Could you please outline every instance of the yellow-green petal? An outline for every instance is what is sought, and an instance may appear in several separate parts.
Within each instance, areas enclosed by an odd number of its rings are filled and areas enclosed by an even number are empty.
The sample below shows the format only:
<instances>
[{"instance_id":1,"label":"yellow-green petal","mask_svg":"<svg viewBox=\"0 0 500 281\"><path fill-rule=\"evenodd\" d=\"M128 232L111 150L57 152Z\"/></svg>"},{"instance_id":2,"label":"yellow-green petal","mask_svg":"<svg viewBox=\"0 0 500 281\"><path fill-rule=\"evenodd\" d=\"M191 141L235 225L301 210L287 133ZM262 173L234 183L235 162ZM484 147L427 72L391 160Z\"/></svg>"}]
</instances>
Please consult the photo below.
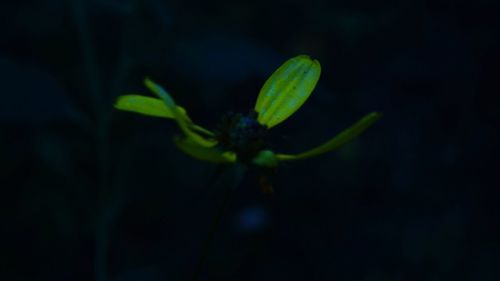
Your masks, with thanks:
<instances>
[{"instance_id":1,"label":"yellow-green petal","mask_svg":"<svg viewBox=\"0 0 500 281\"><path fill-rule=\"evenodd\" d=\"M360 135L362 133L376 121L381 117L381 114L377 112L372 112L364 117L358 121L351 127L343 131L333 138L327 142L317 147L302 153L294 155L284 154L276 154L277 159L282 161L293 160L297 160L316 156L336 149Z\"/></svg>"},{"instance_id":2,"label":"yellow-green petal","mask_svg":"<svg viewBox=\"0 0 500 281\"><path fill-rule=\"evenodd\" d=\"M275 71L263 86L260 92L254 109L258 114L258 119L259 123L270 128L284 121L303 105L314 89L319 79L321 71L321 67L319 62L305 55L300 55L287 61Z\"/></svg>"},{"instance_id":3,"label":"yellow-green petal","mask_svg":"<svg viewBox=\"0 0 500 281\"><path fill-rule=\"evenodd\" d=\"M166 118L174 118L173 112L169 109L161 99L139 95L133 94L125 95L119 96L114 106L120 110L138 113L143 115ZM183 108L178 106L177 108L179 112L183 115L187 117L186 112Z\"/></svg>"},{"instance_id":4,"label":"yellow-green petal","mask_svg":"<svg viewBox=\"0 0 500 281\"><path fill-rule=\"evenodd\" d=\"M201 146L194 142L189 138L184 138L176 136L173 140L175 145L182 151L192 157L199 160L222 164L225 163L232 163L236 162L236 157L235 153L231 152L222 152L212 147L207 147Z\"/></svg>"},{"instance_id":5,"label":"yellow-green petal","mask_svg":"<svg viewBox=\"0 0 500 281\"><path fill-rule=\"evenodd\" d=\"M191 124L191 129L198 132L207 135L205 136L213 137L216 135L211 131L207 129L195 124Z\"/></svg>"},{"instance_id":6,"label":"yellow-green petal","mask_svg":"<svg viewBox=\"0 0 500 281\"><path fill-rule=\"evenodd\" d=\"M274 168L278 166L278 160L276 156L272 151L268 150L262 150L256 155L252 161L252 163L258 166L263 167L270 168Z\"/></svg>"},{"instance_id":7,"label":"yellow-green petal","mask_svg":"<svg viewBox=\"0 0 500 281\"><path fill-rule=\"evenodd\" d=\"M211 139L207 139L195 132L192 128L192 124L190 120L186 119L184 115L177 109L177 106L172 97L160 86L148 78L146 78L144 82L146 87L162 99L164 103L170 110L173 114L173 116L177 123L180 128L187 137L197 144L201 146L208 147L212 147L216 145L218 141ZM200 126L198 129L202 129Z\"/></svg>"},{"instance_id":8,"label":"yellow-green petal","mask_svg":"<svg viewBox=\"0 0 500 281\"><path fill-rule=\"evenodd\" d=\"M118 97L114 105L116 109L137 113L149 116L160 117L164 118L175 119L173 113L170 108L166 106L162 99L155 98L141 95L133 94L123 95ZM213 137L214 133L200 126L193 123L187 114L186 110L183 107L177 106L177 110L186 121L192 130L205 135L209 137Z\"/></svg>"}]
</instances>

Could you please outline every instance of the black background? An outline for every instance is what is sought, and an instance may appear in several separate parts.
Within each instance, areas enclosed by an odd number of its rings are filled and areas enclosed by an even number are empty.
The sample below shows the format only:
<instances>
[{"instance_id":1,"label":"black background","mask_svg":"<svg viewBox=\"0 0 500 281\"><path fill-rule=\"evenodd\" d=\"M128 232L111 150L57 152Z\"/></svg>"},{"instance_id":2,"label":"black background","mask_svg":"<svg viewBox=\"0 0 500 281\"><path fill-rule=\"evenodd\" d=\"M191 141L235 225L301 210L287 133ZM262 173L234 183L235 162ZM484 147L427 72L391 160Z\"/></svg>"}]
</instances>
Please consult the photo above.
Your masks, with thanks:
<instances>
[{"instance_id":1,"label":"black background","mask_svg":"<svg viewBox=\"0 0 500 281\"><path fill-rule=\"evenodd\" d=\"M217 167L194 160L178 151L170 140L178 131L174 122L113 110L115 97L129 92L149 94L141 82L147 75L168 89L195 121L211 129L224 112L251 110L263 82L284 60L305 53L321 61L323 73L317 88L305 105L287 121L272 130L274 149L279 152L299 152L322 143L370 111L381 111L385 116L357 140L330 154L280 166L274 181L275 194L262 194L253 172L246 176L226 209L200 280L500 280L498 133L500 114L498 99L498 13L491 1L263 1L171 1L154 0L58 1L4 1L0 10L0 175L1 195L0 280L95 280L96 255L104 256L108 280L190 280L221 197L221 188L211 184Z\"/></svg>"}]
</instances>

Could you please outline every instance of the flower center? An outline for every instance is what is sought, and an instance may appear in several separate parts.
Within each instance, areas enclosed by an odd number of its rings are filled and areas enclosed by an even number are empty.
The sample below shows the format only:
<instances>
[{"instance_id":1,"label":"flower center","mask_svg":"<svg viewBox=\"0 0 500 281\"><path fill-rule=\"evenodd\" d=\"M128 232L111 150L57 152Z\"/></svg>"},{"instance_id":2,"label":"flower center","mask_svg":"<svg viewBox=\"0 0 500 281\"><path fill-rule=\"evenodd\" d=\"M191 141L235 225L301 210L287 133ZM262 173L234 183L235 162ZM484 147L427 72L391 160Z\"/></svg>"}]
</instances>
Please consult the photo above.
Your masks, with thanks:
<instances>
[{"instance_id":1,"label":"flower center","mask_svg":"<svg viewBox=\"0 0 500 281\"><path fill-rule=\"evenodd\" d=\"M235 152L240 162L250 162L261 150L265 148L265 143L264 139L267 129L256 121L254 112L248 115L230 112L226 114L222 117L215 130L215 136L223 150L229 150Z\"/></svg>"}]
</instances>

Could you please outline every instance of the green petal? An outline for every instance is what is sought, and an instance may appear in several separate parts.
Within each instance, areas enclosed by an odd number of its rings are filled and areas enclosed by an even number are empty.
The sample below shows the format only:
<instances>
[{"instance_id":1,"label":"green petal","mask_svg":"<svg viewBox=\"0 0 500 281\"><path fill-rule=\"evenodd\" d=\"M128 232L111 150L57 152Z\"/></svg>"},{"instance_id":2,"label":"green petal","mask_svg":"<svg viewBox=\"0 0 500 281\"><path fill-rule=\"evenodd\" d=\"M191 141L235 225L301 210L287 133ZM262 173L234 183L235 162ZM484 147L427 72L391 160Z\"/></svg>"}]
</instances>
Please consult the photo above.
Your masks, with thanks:
<instances>
[{"instance_id":1,"label":"green petal","mask_svg":"<svg viewBox=\"0 0 500 281\"><path fill-rule=\"evenodd\" d=\"M272 151L268 150L261 150L257 155L252 161L252 163L258 166L263 167L270 168L274 168L278 166L278 162L279 162L276 156Z\"/></svg>"},{"instance_id":2,"label":"green petal","mask_svg":"<svg viewBox=\"0 0 500 281\"><path fill-rule=\"evenodd\" d=\"M115 108L126 111L133 112L149 116L159 117L166 118L174 118L173 112L169 109L161 99L144 96L140 95L132 94L128 95L119 96L115 104ZM183 108L178 106L178 111L183 115L187 117L186 112Z\"/></svg>"},{"instance_id":3,"label":"green petal","mask_svg":"<svg viewBox=\"0 0 500 281\"><path fill-rule=\"evenodd\" d=\"M221 152L216 149L212 147L207 147L201 146L194 142L189 138L174 137L173 141L176 146L182 151L192 157L199 160L206 161L214 163L232 163L236 162L236 157L235 153L231 152Z\"/></svg>"},{"instance_id":4,"label":"green petal","mask_svg":"<svg viewBox=\"0 0 500 281\"><path fill-rule=\"evenodd\" d=\"M273 73L269 79L265 83L260 92L254 109L258 114L258 121L269 128L273 127L285 120L301 107L310 95L315 87L319 79L321 71L320 63L316 60L312 60L309 56L301 55L287 61Z\"/></svg>"},{"instance_id":5,"label":"green petal","mask_svg":"<svg viewBox=\"0 0 500 281\"><path fill-rule=\"evenodd\" d=\"M193 130L191 121L185 117L188 115L183 115L181 111L179 111L176 104L172 98L162 87L155 83L150 79L146 78L144 82L146 86L150 90L162 99L167 108L173 113L173 117L176 121L178 125L185 135L195 143L201 146L206 147L212 147L216 145L217 141L210 139L205 138L194 131L206 130L198 126L197 129Z\"/></svg>"},{"instance_id":6,"label":"green petal","mask_svg":"<svg viewBox=\"0 0 500 281\"><path fill-rule=\"evenodd\" d=\"M195 124L191 124L191 129L198 132L207 135L205 136L213 137L216 135L211 131L200 126Z\"/></svg>"},{"instance_id":7,"label":"green petal","mask_svg":"<svg viewBox=\"0 0 500 281\"><path fill-rule=\"evenodd\" d=\"M361 119L354 124L354 125L340 133L332 139L325 143L317 147L305 152L296 155L280 154L276 155L277 159L282 161L293 160L297 160L316 156L333 150L338 148L344 144L352 140L358 136L362 133L376 121L381 117L381 114L377 112L372 112Z\"/></svg>"}]
</instances>

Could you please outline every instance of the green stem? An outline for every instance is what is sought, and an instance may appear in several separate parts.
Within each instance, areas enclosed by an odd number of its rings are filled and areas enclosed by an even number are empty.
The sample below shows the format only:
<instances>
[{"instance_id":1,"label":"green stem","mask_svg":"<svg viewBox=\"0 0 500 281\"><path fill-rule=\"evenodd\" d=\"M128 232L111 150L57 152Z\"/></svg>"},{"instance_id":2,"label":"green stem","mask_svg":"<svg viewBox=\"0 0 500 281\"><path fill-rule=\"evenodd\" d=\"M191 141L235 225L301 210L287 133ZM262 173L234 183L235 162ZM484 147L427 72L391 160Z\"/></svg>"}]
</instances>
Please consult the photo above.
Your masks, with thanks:
<instances>
[{"instance_id":1,"label":"green stem","mask_svg":"<svg viewBox=\"0 0 500 281\"><path fill-rule=\"evenodd\" d=\"M97 65L95 60L96 56L94 46L92 41L91 34L87 20L85 1L79 0L73 0L72 3L73 14L78 33L83 60L83 65L85 72L88 85L89 95L90 93L96 116L100 119L105 111L104 108L103 98L100 92L100 82Z\"/></svg>"},{"instance_id":2,"label":"green stem","mask_svg":"<svg viewBox=\"0 0 500 281\"><path fill-rule=\"evenodd\" d=\"M78 33L83 60L83 65L89 94L93 104L96 118L96 127L95 134L96 148L99 182L98 210L95 219L95 261L94 268L96 281L108 281L108 262L109 238L112 220L110 216L109 206L107 206L109 194L109 141L109 115L106 109L107 104L104 101L101 91L101 87L94 46L87 18L85 1L81 0L72 0L72 6L73 14Z\"/></svg>"},{"instance_id":3,"label":"green stem","mask_svg":"<svg viewBox=\"0 0 500 281\"><path fill-rule=\"evenodd\" d=\"M202 245L200 257L194 271L194 274L192 280L195 281L199 280L203 269L203 266L208 258L215 235L222 219L229 202L233 194L235 189L239 186L244 175L245 167L237 164L233 166L231 170L228 170L226 175L222 175L222 178L221 182L228 181L224 186L225 190L214 218L212 224L206 237Z\"/></svg>"},{"instance_id":4,"label":"green stem","mask_svg":"<svg viewBox=\"0 0 500 281\"><path fill-rule=\"evenodd\" d=\"M95 281L105 281L109 278L107 274L108 270L107 266L108 264L108 257L110 226L108 221L104 218L98 218L96 229L95 240L95 251L96 251L94 264L95 276ZM100 214L104 213L104 211Z\"/></svg>"}]
</instances>

